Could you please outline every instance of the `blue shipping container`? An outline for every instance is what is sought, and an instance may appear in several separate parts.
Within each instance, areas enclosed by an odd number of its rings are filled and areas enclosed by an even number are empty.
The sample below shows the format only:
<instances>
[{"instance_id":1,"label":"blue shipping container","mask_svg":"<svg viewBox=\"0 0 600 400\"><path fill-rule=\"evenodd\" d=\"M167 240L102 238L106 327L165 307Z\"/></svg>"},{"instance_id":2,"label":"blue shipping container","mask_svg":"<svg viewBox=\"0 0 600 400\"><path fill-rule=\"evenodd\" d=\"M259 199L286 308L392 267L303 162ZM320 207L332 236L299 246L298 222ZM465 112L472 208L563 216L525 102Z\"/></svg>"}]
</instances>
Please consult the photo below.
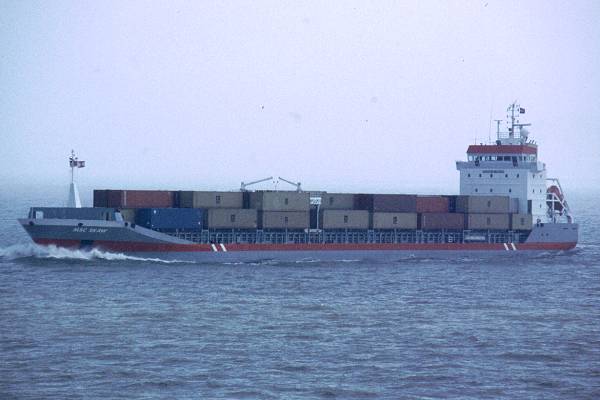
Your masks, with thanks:
<instances>
[{"instance_id":1,"label":"blue shipping container","mask_svg":"<svg viewBox=\"0 0 600 400\"><path fill-rule=\"evenodd\" d=\"M137 210L136 219L137 224L151 229L170 230L176 230L197 231L202 229L204 221L205 209L183 208L146 208Z\"/></svg>"}]
</instances>

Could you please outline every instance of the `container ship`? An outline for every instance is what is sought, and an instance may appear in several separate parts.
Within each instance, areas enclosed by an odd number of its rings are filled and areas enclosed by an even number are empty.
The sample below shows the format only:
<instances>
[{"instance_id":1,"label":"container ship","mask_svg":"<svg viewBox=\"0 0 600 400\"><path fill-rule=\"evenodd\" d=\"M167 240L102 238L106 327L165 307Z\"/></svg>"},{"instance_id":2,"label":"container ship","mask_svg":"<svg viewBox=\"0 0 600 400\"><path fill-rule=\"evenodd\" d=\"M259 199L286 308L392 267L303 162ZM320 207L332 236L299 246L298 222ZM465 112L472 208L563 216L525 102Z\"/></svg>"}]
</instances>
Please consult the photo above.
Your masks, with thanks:
<instances>
[{"instance_id":1,"label":"container ship","mask_svg":"<svg viewBox=\"0 0 600 400\"><path fill-rule=\"evenodd\" d=\"M507 110L507 130L502 133L497 119L497 141L468 146L465 160L455 162L460 176L459 195L376 194L372 193L332 193L324 191L303 191L301 184L278 178L295 186L293 191L248 190L248 186L265 180L242 184L238 191L93 190L93 207L82 207L73 177L74 170L85 165L72 153L70 160L72 176L68 207L32 207L27 217L18 220L36 244L72 248L97 249L134 255L198 260L307 259L338 259L415 254L450 256L461 254L509 254L515 252L564 251L575 248L578 240L578 229L559 181L546 175L546 165L538 159L538 145L528 137L527 125L518 121L524 109L514 102Z\"/></svg>"}]
</instances>

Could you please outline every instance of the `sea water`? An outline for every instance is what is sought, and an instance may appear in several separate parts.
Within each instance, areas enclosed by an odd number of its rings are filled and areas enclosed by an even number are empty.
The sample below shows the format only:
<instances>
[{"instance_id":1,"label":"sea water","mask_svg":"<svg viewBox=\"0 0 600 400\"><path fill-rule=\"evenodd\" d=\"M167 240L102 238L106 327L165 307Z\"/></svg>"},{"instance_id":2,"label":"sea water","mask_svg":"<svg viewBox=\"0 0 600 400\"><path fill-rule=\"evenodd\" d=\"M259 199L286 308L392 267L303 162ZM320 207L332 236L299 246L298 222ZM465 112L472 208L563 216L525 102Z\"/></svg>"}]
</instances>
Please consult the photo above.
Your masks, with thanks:
<instances>
[{"instance_id":1,"label":"sea water","mask_svg":"<svg viewBox=\"0 0 600 400\"><path fill-rule=\"evenodd\" d=\"M349 256L336 262L267 260L251 263L195 263L131 257L98 251L75 251L34 246L15 221L33 205L61 205L60 194L23 189L0 193L0 399L161 398L193 399L208 398L256 399L474 398L600 399L600 214L595 207L597 196L574 196L569 200L581 226L580 243L574 251L523 256L514 252L487 258L474 256L441 260L412 256L363 260Z\"/></svg>"}]
</instances>

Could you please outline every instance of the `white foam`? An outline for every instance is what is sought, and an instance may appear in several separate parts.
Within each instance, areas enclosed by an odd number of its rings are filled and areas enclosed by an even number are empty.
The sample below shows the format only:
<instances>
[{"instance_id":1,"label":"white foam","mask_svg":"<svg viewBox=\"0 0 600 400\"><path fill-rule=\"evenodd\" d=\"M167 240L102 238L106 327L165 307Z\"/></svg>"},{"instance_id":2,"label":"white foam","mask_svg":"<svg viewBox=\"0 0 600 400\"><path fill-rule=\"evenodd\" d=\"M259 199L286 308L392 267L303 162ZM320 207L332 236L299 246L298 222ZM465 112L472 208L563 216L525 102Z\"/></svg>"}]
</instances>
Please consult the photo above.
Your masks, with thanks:
<instances>
[{"instance_id":1,"label":"white foam","mask_svg":"<svg viewBox=\"0 0 600 400\"><path fill-rule=\"evenodd\" d=\"M12 260L16 259L25 258L54 259L65 259L89 261L93 260L126 261L140 261L162 263L187 263L186 261L174 260L165 260L157 258L149 258L130 256L120 253L115 253L107 252L96 249L87 250L62 248L53 245L43 246L31 243L29 244L19 244L0 249L0 258Z\"/></svg>"}]
</instances>

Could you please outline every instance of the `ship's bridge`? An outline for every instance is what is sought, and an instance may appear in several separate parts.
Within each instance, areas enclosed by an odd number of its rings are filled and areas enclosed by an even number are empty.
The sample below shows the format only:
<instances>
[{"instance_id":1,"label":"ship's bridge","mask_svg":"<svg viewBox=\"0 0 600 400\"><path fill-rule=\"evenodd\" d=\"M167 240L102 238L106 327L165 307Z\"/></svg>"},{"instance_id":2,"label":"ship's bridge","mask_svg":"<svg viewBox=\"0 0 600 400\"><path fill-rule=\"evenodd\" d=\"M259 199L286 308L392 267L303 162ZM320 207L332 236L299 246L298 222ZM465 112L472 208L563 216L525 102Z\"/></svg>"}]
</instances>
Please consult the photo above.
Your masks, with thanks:
<instances>
[{"instance_id":1,"label":"ship's bridge","mask_svg":"<svg viewBox=\"0 0 600 400\"><path fill-rule=\"evenodd\" d=\"M525 169L533 173L539 172L545 170L545 163L538 162L537 145L532 143L525 143L527 144L515 145L494 144L488 145L481 144L477 145L470 145L467 150L467 161L457 161L457 170L476 168L484 165L487 169L491 168L516 169Z\"/></svg>"},{"instance_id":2,"label":"ship's bridge","mask_svg":"<svg viewBox=\"0 0 600 400\"><path fill-rule=\"evenodd\" d=\"M467 150L468 161L484 160L487 161L502 161L533 162L537 161L537 145L530 143L519 145L505 145L501 144L491 145L470 145Z\"/></svg>"}]
</instances>

